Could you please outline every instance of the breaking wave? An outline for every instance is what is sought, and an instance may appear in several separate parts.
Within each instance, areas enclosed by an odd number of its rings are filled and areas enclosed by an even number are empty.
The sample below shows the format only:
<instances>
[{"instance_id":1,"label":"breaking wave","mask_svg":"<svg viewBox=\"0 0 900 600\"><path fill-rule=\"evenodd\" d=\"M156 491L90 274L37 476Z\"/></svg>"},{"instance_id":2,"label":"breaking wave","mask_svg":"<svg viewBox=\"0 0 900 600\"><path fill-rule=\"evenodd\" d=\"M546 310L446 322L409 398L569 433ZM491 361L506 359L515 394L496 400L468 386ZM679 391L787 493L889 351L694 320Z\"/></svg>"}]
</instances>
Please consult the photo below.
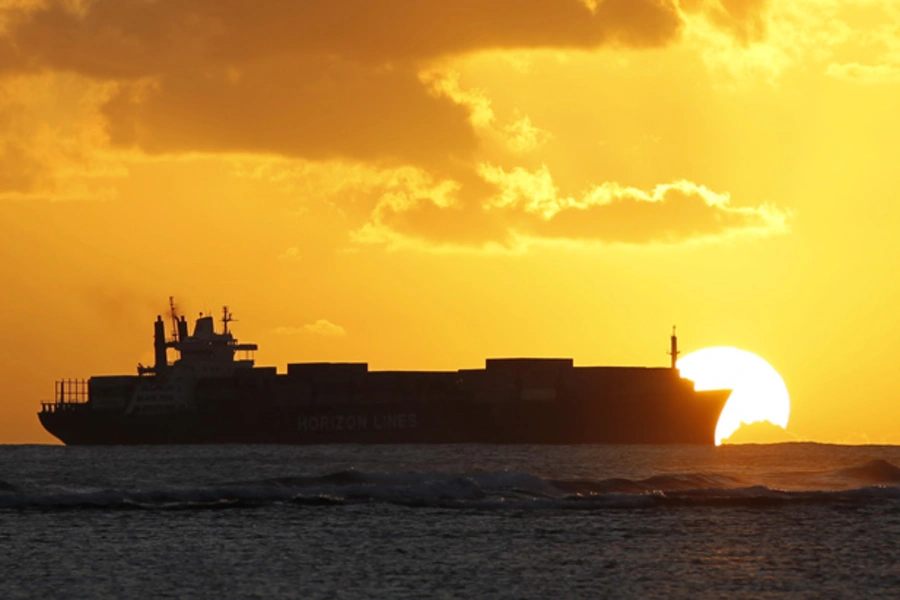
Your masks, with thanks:
<instances>
[{"instance_id":1,"label":"breaking wave","mask_svg":"<svg viewBox=\"0 0 900 600\"><path fill-rule=\"evenodd\" d=\"M363 472L352 469L315 476L280 477L197 487L177 487L145 490L137 489L30 490L26 493L13 484L0 480L0 510L32 509L38 510L110 509L133 510L211 510L279 505L332 507L369 503L381 503L413 508L551 510L646 509L660 507L769 507L800 504L857 505L886 502L900 503L900 468L884 460L873 460L857 466L811 475L840 482L827 489L790 490L756 484L728 475L703 473L667 474L641 479L613 478L598 480L554 480L527 473L510 471L458 473L422 472Z\"/></svg>"},{"instance_id":2,"label":"breaking wave","mask_svg":"<svg viewBox=\"0 0 900 600\"><path fill-rule=\"evenodd\" d=\"M900 468L885 460L875 459L858 466L837 470L836 474L841 477L871 484L900 484Z\"/></svg>"}]
</instances>

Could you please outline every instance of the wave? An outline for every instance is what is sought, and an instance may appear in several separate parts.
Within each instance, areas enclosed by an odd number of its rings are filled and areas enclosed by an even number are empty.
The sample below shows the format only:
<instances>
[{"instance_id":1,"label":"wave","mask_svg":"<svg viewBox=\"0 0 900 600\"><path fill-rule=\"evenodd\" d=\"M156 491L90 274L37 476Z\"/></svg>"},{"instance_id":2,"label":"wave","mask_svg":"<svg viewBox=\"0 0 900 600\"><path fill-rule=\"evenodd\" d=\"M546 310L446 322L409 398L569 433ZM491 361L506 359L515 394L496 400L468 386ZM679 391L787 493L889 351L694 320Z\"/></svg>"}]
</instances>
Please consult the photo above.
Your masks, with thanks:
<instances>
[{"instance_id":1,"label":"wave","mask_svg":"<svg viewBox=\"0 0 900 600\"><path fill-rule=\"evenodd\" d=\"M0 481L0 510L36 509L41 510L106 509L139 510L202 510L259 507L278 505L331 507L370 503L390 504L413 508L421 507L484 510L500 509L549 510L646 509L657 507L763 507L804 504L861 505L885 502L900 503L900 468L886 461L876 460L825 474L845 481L844 489L787 490L755 484L734 476L706 473L664 474L641 479L613 478L598 480L554 480L527 473L510 471L457 473L425 472L363 472L352 469L314 476L281 477L197 487L171 487L155 489L51 490L22 492L14 485Z\"/></svg>"},{"instance_id":2,"label":"wave","mask_svg":"<svg viewBox=\"0 0 900 600\"><path fill-rule=\"evenodd\" d=\"M838 470L834 472L837 476L847 478L854 481L860 481L872 484L895 484L900 483L900 468L885 460L877 459L866 462L861 465Z\"/></svg>"}]
</instances>

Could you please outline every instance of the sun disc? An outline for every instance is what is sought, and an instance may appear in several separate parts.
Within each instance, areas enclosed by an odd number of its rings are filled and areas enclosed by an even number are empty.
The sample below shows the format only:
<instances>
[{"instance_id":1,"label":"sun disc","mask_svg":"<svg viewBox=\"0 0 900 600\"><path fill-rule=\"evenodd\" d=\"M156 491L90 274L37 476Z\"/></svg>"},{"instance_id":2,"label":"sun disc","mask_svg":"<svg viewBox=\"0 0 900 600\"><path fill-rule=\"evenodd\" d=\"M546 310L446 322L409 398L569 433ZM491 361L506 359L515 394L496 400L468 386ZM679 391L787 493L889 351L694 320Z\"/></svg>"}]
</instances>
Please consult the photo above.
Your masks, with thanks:
<instances>
[{"instance_id":1,"label":"sun disc","mask_svg":"<svg viewBox=\"0 0 900 600\"><path fill-rule=\"evenodd\" d=\"M709 347L688 354L676 362L682 377L692 380L697 390L732 389L731 394L720 416L715 433L716 444L729 437L743 424L766 421L783 428L787 427L790 410L790 400L787 388L782 377L767 361L750 352L731 347Z\"/></svg>"}]
</instances>

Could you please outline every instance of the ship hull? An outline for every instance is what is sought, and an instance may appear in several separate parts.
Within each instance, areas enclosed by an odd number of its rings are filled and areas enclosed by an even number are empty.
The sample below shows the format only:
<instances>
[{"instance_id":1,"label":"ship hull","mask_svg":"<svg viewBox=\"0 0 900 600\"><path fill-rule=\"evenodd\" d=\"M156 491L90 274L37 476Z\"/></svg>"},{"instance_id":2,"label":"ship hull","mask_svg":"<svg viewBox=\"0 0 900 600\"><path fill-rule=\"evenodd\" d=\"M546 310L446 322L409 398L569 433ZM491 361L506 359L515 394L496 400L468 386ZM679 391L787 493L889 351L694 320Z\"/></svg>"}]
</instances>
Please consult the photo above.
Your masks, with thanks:
<instances>
[{"instance_id":1,"label":"ship hull","mask_svg":"<svg viewBox=\"0 0 900 600\"><path fill-rule=\"evenodd\" d=\"M713 444L716 424L730 391L700 392L674 368L646 367L575 366L572 358L487 358L484 368L453 371L369 371L367 363L290 363L282 374L273 367L254 367L252 361L233 361L234 352L251 346L238 345L229 333L214 334L210 317L202 317L193 337L179 336L180 361L167 365L162 320L155 324L157 367L139 370L138 376L117 375L92 377L86 382L67 380L58 382L55 402L43 403L39 417L46 430L66 444L189 444L464 443L553 444L620 443L649 444L680 443Z\"/></svg>"},{"instance_id":2,"label":"ship hull","mask_svg":"<svg viewBox=\"0 0 900 600\"><path fill-rule=\"evenodd\" d=\"M518 401L482 403L462 402L440 402L429 405L418 402L392 402L377 406L343 405L291 407L272 407L261 400L230 405L201 406L194 410L164 415L130 415L123 412L95 410L88 404L38 414L45 429L67 445L186 444L326 444L330 443L415 444L441 443L550 444L713 444L716 423L729 391L691 392L688 398L663 397L616 404L568 402Z\"/></svg>"}]
</instances>

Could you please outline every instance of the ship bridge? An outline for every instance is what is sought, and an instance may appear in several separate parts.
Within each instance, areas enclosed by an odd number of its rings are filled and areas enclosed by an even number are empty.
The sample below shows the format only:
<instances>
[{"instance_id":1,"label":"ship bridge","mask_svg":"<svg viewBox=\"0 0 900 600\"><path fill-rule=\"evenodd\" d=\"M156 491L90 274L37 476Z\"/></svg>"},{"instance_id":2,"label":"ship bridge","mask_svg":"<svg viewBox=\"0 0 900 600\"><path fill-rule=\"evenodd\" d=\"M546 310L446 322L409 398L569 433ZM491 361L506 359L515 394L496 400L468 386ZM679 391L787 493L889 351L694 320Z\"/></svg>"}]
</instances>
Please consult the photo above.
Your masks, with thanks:
<instances>
[{"instance_id":1,"label":"ship bridge","mask_svg":"<svg viewBox=\"0 0 900 600\"><path fill-rule=\"evenodd\" d=\"M154 346L155 352L155 365L151 367L138 366L139 374L153 373L160 374L171 368L180 367L188 367L200 374L211 375L223 375L228 374L235 369L253 368L258 345L251 343L240 343L229 330L229 324L234 319L227 306L223 307L221 332L216 331L213 317L202 313L196 321L191 335L188 331L188 324L184 316L178 316L172 299L170 297L171 315L173 330L171 339L166 339L164 321L159 315L155 324ZM169 364L167 354L169 348L176 350L179 357L174 363Z\"/></svg>"}]
</instances>

